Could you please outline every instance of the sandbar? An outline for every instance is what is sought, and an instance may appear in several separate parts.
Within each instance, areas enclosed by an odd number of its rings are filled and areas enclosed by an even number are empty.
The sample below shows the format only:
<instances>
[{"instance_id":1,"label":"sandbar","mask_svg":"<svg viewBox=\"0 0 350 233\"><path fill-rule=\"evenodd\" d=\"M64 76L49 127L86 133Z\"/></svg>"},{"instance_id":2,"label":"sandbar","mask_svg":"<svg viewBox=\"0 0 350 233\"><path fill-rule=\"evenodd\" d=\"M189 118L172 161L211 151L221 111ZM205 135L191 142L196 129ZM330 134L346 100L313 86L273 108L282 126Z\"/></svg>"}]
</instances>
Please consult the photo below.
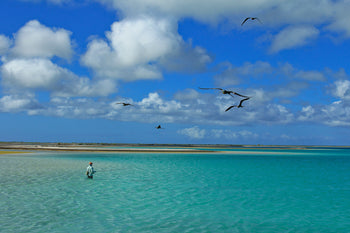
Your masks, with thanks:
<instances>
[{"instance_id":1,"label":"sandbar","mask_svg":"<svg viewBox=\"0 0 350 233\"><path fill-rule=\"evenodd\" d=\"M344 146L345 147L339 146L332 147L324 146L276 146L248 145L211 145L181 144L122 144L115 143L111 144L105 143L36 143L14 142L0 142L0 154L11 154L27 152L45 151L80 152L90 152L119 153L195 153L200 153L204 154L211 153L248 154L262 155L265 154L281 154L279 150L283 150L282 154L287 154L293 154L293 150L299 150L341 148L350 149L350 147ZM267 153L266 149L270 150ZM290 150L287 153L285 150Z\"/></svg>"}]
</instances>

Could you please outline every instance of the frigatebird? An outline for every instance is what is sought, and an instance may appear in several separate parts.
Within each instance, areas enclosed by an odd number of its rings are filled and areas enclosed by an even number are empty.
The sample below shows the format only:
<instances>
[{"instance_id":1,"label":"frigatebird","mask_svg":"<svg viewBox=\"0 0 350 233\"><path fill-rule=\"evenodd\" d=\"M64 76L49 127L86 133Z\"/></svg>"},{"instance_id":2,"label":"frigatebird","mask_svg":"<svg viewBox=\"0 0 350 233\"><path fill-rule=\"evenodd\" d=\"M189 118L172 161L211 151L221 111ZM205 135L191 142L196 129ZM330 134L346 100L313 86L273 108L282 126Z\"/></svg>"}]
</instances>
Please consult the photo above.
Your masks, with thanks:
<instances>
[{"instance_id":1,"label":"frigatebird","mask_svg":"<svg viewBox=\"0 0 350 233\"><path fill-rule=\"evenodd\" d=\"M243 25L247 20L251 19L252 20L256 20L260 22L261 23L262 23L259 18L255 17L248 17L242 22L241 26L243 26Z\"/></svg>"},{"instance_id":2,"label":"frigatebird","mask_svg":"<svg viewBox=\"0 0 350 233\"><path fill-rule=\"evenodd\" d=\"M134 106L132 104L128 103L120 102L122 103L115 103L118 104L122 104L124 106Z\"/></svg>"},{"instance_id":3,"label":"frigatebird","mask_svg":"<svg viewBox=\"0 0 350 233\"><path fill-rule=\"evenodd\" d=\"M221 88L203 88L199 87L199 89L205 89L205 90L209 89L213 89L222 90L220 91L224 94L228 94L232 96L233 98L233 95L231 94L237 95L244 98L250 98L247 96L245 96L233 91L226 90Z\"/></svg>"},{"instance_id":4,"label":"frigatebird","mask_svg":"<svg viewBox=\"0 0 350 233\"><path fill-rule=\"evenodd\" d=\"M250 99L250 97L246 98L245 98L240 101L239 105L233 105L229 107L225 110L225 112L229 110L234 107L240 108L243 107L242 104L243 102Z\"/></svg>"}]
</instances>

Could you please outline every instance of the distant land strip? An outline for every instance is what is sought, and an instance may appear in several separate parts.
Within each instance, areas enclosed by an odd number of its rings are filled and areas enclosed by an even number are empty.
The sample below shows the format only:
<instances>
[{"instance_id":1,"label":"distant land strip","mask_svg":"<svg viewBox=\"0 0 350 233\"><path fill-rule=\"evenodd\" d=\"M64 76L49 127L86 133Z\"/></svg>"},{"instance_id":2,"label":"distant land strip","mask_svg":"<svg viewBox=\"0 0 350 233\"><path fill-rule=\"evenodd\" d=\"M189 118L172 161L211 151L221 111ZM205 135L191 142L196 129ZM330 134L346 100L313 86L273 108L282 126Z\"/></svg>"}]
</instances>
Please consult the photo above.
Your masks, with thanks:
<instances>
[{"instance_id":1,"label":"distant land strip","mask_svg":"<svg viewBox=\"0 0 350 233\"><path fill-rule=\"evenodd\" d=\"M66 151L89 152L98 152L131 153L214 153L225 153L225 149L231 150L234 149L269 149L273 150L286 149L328 149L350 149L350 146L322 146L290 145L244 145L222 144L149 144L127 143L73 143L47 142L43 143L39 142L0 142L0 149L5 150L48 151Z\"/></svg>"},{"instance_id":2,"label":"distant land strip","mask_svg":"<svg viewBox=\"0 0 350 233\"><path fill-rule=\"evenodd\" d=\"M217 151L211 150L201 150L193 148L194 149L188 148L189 149L183 148L184 149L178 148L122 148L106 148L84 147L78 147L72 146L68 147L64 146L53 146L31 145L7 145L9 146L0 145L0 150L13 150L42 151L60 151L93 152L103 152L126 153L210 153L214 152L218 153ZM10 151L11 153L15 153L14 151Z\"/></svg>"}]
</instances>

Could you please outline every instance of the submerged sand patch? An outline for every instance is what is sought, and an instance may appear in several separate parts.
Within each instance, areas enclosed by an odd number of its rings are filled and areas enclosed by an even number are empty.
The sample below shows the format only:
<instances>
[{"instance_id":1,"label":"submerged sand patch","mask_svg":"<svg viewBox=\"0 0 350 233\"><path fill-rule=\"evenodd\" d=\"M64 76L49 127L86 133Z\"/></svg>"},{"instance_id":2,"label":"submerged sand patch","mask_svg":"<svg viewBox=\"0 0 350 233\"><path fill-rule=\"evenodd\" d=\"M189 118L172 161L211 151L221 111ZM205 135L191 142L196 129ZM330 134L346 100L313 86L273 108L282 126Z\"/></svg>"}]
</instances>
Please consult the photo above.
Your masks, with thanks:
<instances>
[{"instance_id":1,"label":"submerged sand patch","mask_svg":"<svg viewBox=\"0 0 350 233\"><path fill-rule=\"evenodd\" d=\"M27 153L29 152L19 151L0 151L0 154L16 154L23 153Z\"/></svg>"}]
</instances>

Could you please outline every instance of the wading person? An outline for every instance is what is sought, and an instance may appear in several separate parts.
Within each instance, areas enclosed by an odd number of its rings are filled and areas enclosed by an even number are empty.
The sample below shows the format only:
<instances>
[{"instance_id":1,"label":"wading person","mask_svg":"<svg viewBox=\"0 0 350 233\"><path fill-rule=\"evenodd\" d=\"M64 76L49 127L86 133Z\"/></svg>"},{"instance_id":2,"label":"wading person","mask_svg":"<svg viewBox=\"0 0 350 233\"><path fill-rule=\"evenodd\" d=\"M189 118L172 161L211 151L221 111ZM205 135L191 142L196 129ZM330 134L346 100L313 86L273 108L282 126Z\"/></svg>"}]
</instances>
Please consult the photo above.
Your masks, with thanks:
<instances>
[{"instance_id":1,"label":"wading person","mask_svg":"<svg viewBox=\"0 0 350 233\"><path fill-rule=\"evenodd\" d=\"M92 179L93 179L93 175L95 172L93 166L92 167L93 163L91 162L90 161L88 168L87 166L87 171L86 172L87 178Z\"/></svg>"}]
</instances>

